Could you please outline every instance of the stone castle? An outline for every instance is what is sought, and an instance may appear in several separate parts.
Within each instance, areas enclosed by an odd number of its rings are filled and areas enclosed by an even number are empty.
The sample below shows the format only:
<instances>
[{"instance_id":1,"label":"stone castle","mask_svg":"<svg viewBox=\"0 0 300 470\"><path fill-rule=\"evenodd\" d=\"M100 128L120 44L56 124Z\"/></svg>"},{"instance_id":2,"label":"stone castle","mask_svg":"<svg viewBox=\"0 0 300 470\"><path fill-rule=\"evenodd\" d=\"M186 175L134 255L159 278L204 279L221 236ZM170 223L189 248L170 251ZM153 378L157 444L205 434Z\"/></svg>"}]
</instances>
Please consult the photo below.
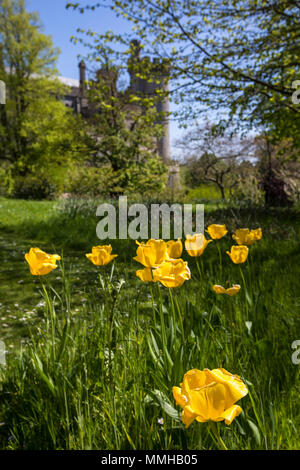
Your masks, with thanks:
<instances>
[{"instance_id":1,"label":"stone castle","mask_svg":"<svg viewBox=\"0 0 300 470\"><path fill-rule=\"evenodd\" d=\"M146 96L153 96L157 88L167 93L169 89L169 66L165 63L155 59L151 62L149 57L140 58L140 45L139 41L135 40L130 44L133 52L127 63L127 68L130 78L130 82L128 90L131 94ZM87 118L93 114L95 110L89 103L86 97L86 66L83 60L79 64L79 80L69 79L64 77L60 77L60 81L68 86L70 90L64 98L65 105L71 107L76 113L80 113ZM171 159L170 150L170 130L169 117L170 106L169 99L165 97L156 104L157 112L165 116L161 122L165 130L163 137L157 143L157 152L165 164L169 164ZM155 81L149 81L139 77L136 71L141 60L149 64L149 70L155 71ZM101 69L96 73L103 78L116 81L118 77L114 71Z\"/></svg>"}]
</instances>

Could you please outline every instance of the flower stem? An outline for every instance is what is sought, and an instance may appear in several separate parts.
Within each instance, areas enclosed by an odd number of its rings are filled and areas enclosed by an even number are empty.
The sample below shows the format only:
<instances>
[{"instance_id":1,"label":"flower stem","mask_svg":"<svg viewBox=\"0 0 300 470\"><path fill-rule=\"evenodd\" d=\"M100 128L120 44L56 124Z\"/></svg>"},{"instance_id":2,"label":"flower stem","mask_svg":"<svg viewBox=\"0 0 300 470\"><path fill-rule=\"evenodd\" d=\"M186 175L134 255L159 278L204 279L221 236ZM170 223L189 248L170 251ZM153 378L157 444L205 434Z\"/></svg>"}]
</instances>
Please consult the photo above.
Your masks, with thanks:
<instances>
[{"instance_id":1,"label":"flower stem","mask_svg":"<svg viewBox=\"0 0 300 470\"><path fill-rule=\"evenodd\" d=\"M219 254L219 260L221 273L222 275L222 256L220 246L218 241L217 244L216 242Z\"/></svg>"},{"instance_id":2,"label":"flower stem","mask_svg":"<svg viewBox=\"0 0 300 470\"><path fill-rule=\"evenodd\" d=\"M209 422L210 428L213 434L217 440L220 446L223 450L228 450L228 449L225 444L220 435L219 430L215 422L211 421Z\"/></svg>"},{"instance_id":3,"label":"flower stem","mask_svg":"<svg viewBox=\"0 0 300 470\"><path fill-rule=\"evenodd\" d=\"M52 345L51 343L52 349L52 353L54 359L55 356L55 335L54 331L55 325L55 313L53 305L51 303L47 289L43 281L40 276L40 280L47 308L50 317L51 331Z\"/></svg>"},{"instance_id":4,"label":"flower stem","mask_svg":"<svg viewBox=\"0 0 300 470\"><path fill-rule=\"evenodd\" d=\"M203 276L202 271L200 267L198 257L196 257L196 263L200 279L201 280Z\"/></svg>"},{"instance_id":5,"label":"flower stem","mask_svg":"<svg viewBox=\"0 0 300 470\"><path fill-rule=\"evenodd\" d=\"M114 312L117 298L115 298L112 304L110 309L109 322L109 355L108 364L109 378L110 384L112 389L114 389L114 386L112 374L112 357L111 359L112 351L113 329L114 323Z\"/></svg>"}]
</instances>

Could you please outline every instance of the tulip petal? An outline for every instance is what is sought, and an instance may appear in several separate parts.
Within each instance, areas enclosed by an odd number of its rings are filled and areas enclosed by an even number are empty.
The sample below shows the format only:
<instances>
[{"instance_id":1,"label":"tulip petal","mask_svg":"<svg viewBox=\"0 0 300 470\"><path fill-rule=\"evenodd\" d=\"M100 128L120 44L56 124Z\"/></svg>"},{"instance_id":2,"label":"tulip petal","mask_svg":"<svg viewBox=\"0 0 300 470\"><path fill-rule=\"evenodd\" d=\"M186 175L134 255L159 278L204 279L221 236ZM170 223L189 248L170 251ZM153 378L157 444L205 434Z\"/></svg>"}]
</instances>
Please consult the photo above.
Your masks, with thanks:
<instances>
[{"instance_id":1,"label":"tulip petal","mask_svg":"<svg viewBox=\"0 0 300 470\"><path fill-rule=\"evenodd\" d=\"M237 405L234 405L224 411L221 415L227 425L230 425L235 418L241 414L242 409L241 407Z\"/></svg>"},{"instance_id":2,"label":"tulip petal","mask_svg":"<svg viewBox=\"0 0 300 470\"><path fill-rule=\"evenodd\" d=\"M205 234L199 233L201 234L194 234L193 236L187 235L185 242L185 246L186 250L190 256L194 257L202 255L207 246L213 240L207 240L204 235Z\"/></svg>"},{"instance_id":3,"label":"tulip petal","mask_svg":"<svg viewBox=\"0 0 300 470\"><path fill-rule=\"evenodd\" d=\"M225 420L225 424L230 424L237 415L241 414L241 408L234 403L248 393L247 388L238 375L230 374L224 368L210 370L205 368L203 371L196 369L192 369L185 374L182 382L179 387L173 387L173 395L177 404L183 408L182 419L183 423L188 427L195 420L202 423L211 420L216 422Z\"/></svg>"},{"instance_id":4,"label":"tulip petal","mask_svg":"<svg viewBox=\"0 0 300 470\"><path fill-rule=\"evenodd\" d=\"M215 285L214 284L213 289L217 294L225 294L226 291L224 287L220 285Z\"/></svg>"},{"instance_id":5,"label":"tulip petal","mask_svg":"<svg viewBox=\"0 0 300 470\"><path fill-rule=\"evenodd\" d=\"M223 384L214 382L206 386L205 386L198 390L191 390L189 394L189 405L194 412L203 420L216 420L223 412L226 408L226 388Z\"/></svg>"},{"instance_id":6,"label":"tulip petal","mask_svg":"<svg viewBox=\"0 0 300 470\"><path fill-rule=\"evenodd\" d=\"M226 252L230 257L233 263L237 264L244 263L247 259L249 251L248 247L244 245L240 245L236 246L232 246L231 248L231 252L227 251Z\"/></svg>"},{"instance_id":7,"label":"tulip petal","mask_svg":"<svg viewBox=\"0 0 300 470\"><path fill-rule=\"evenodd\" d=\"M248 394L248 390L246 386L241 379L237 376L231 374L224 369L215 369L211 370L205 369L208 376L213 380L226 386L228 393L226 403L226 408L232 406L235 402L239 400L243 397Z\"/></svg>"},{"instance_id":8,"label":"tulip petal","mask_svg":"<svg viewBox=\"0 0 300 470\"><path fill-rule=\"evenodd\" d=\"M206 231L210 235L212 239L216 239L214 240L220 239L226 235L227 233L226 225L214 224L210 224L212 225L209 225Z\"/></svg>"},{"instance_id":9,"label":"tulip petal","mask_svg":"<svg viewBox=\"0 0 300 470\"><path fill-rule=\"evenodd\" d=\"M171 240L167 242L167 252L169 257L175 259L180 258L183 248L182 243L180 238L179 237L177 241L175 241Z\"/></svg>"},{"instance_id":10,"label":"tulip petal","mask_svg":"<svg viewBox=\"0 0 300 470\"><path fill-rule=\"evenodd\" d=\"M185 406L183 411L182 414L182 421L186 426L187 429L197 416L197 414L193 412L193 411L189 406Z\"/></svg>"},{"instance_id":11,"label":"tulip petal","mask_svg":"<svg viewBox=\"0 0 300 470\"><path fill-rule=\"evenodd\" d=\"M137 277L138 277L144 282L153 282L154 280L152 274L151 268L145 268L142 270L137 270L136 273Z\"/></svg>"},{"instance_id":12,"label":"tulip petal","mask_svg":"<svg viewBox=\"0 0 300 470\"><path fill-rule=\"evenodd\" d=\"M45 275L51 272L52 270L57 268L56 262L62 258L60 256L55 254L53 255L48 254L40 249L36 247L37 248L31 248L28 253L25 254L25 259L29 265L31 274L34 275L41 275L39 276Z\"/></svg>"},{"instance_id":13,"label":"tulip petal","mask_svg":"<svg viewBox=\"0 0 300 470\"><path fill-rule=\"evenodd\" d=\"M145 266L145 267L152 268L156 267L168 258L167 245L165 241L163 240L149 239L146 244L142 242L138 244L137 253L136 251L137 256L133 258L135 260Z\"/></svg>"},{"instance_id":14,"label":"tulip petal","mask_svg":"<svg viewBox=\"0 0 300 470\"><path fill-rule=\"evenodd\" d=\"M241 287L240 285L234 285L230 288L226 289L226 294L230 296L234 296L235 295L240 291Z\"/></svg>"},{"instance_id":15,"label":"tulip petal","mask_svg":"<svg viewBox=\"0 0 300 470\"><path fill-rule=\"evenodd\" d=\"M191 277L191 274L186 262L181 259L169 259L160 264L157 268L153 270L153 276L154 280L159 282L166 287L170 288L179 287L183 285L183 283Z\"/></svg>"},{"instance_id":16,"label":"tulip petal","mask_svg":"<svg viewBox=\"0 0 300 470\"><path fill-rule=\"evenodd\" d=\"M173 395L176 402L176 403L182 407L184 407L187 403L187 398L183 395L182 394L181 388L179 387L174 386L172 389Z\"/></svg>"},{"instance_id":17,"label":"tulip petal","mask_svg":"<svg viewBox=\"0 0 300 470\"><path fill-rule=\"evenodd\" d=\"M100 246L96 246L92 247L92 253L90 253L86 254L86 256L94 265L99 266L104 266L106 265L119 255L113 254L115 255L111 255L112 247L111 245L98 245Z\"/></svg>"}]
</instances>

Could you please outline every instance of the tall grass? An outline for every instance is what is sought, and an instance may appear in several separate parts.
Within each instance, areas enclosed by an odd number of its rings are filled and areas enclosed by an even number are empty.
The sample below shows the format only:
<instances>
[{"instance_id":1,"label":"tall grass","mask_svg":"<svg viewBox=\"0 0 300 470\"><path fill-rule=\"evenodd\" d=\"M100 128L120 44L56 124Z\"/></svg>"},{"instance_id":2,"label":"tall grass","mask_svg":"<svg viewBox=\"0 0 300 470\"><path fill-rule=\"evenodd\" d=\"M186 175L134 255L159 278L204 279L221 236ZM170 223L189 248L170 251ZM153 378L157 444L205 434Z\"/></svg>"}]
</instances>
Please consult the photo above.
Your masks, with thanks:
<instances>
[{"instance_id":1,"label":"tall grass","mask_svg":"<svg viewBox=\"0 0 300 470\"><path fill-rule=\"evenodd\" d=\"M172 397L172 386L180 384L185 372L193 368L223 368L242 377L250 393L240 401L243 413L228 427L223 422L216 423L222 439L228 449L299 449L299 366L292 363L292 342L300 337L299 294L300 254L293 214L284 213L285 227L271 214L265 213L260 221L265 236L250 249L250 257L241 267L234 265L226 254L233 241L227 236L219 242L221 259L215 242L209 244L201 258L199 271L194 260L185 253L183 257L189 262L193 278L180 288L170 290L157 283L143 284L135 275L138 264L129 259L135 252L135 241L116 242L113 249L120 255L113 264L100 268L93 268L87 260L79 275L90 280L84 285L72 283L72 273L63 258L59 268L61 280L54 282L54 273L44 276L38 284L27 272L28 280L43 301L42 316L37 322L29 323L26 339L15 352L8 355L6 367L1 366L0 415L0 447L6 449L221 449L208 424L193 423L187 430L181 422L181 411ZM229 230L250 218L253 225L261 215L235 211L231 212L211 212L209 221L228 222ZM212 284L238 283L243 287L235 297L217 296L212 289ZM79 304L82 297L88 300Z\"/></svg>"}]
</instances>

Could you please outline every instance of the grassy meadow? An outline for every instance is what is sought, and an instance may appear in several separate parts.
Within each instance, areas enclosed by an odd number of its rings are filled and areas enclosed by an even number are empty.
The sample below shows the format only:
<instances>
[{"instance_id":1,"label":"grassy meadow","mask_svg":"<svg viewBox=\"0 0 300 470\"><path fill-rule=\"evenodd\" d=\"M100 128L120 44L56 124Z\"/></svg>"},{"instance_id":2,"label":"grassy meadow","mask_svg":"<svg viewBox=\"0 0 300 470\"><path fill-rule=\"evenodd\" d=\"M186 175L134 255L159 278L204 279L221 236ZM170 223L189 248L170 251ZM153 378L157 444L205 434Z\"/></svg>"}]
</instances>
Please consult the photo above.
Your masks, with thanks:
<instances>
[{"instance_id":1,"label":"grassy meadow","mask_svg":"<svg viewBox=\"0 0 300 470\"><path fill-rule=\"evenodd\" d=\"M119 257L105 267L95 267L85 256L93 245L108 244L96 238L95 207L83 201L82 205L55 201L28 201L0 198L0 339L6 346L6 365L0 365L0 449L184 449L299 449L300 410L299 395L300 389L299 366L292 362L292 343L300 338L300 210L296 208L278 209L248 208L214 202L205 205L205 227L212 223L227 225L228 233L225 237L208 245L198 263L183 250L182 258L189 263L192 277L181 286L170 290L159 283L143 283L134 273L143 266L133 260L137 246L133 240L111 240L113 251ZM180 384L185 373L190 369L221 368L240 376L248 388L248 394L238 403L244 411L228 426L218 421L214 429L207 423L193 422L187 430L181 420L181 410L173 398L172 387ZM225 252L235 243L231 236L236 228L262 228L263 237L250 247L247 262L236 266ZM47 252L60 254L62 258L57 269L42 278L31 275L23 255L36 245ZM211 289L214 284L228 285L241 284L241 290L236 296L218 295Z\"/></svg>"}]
</instances>

